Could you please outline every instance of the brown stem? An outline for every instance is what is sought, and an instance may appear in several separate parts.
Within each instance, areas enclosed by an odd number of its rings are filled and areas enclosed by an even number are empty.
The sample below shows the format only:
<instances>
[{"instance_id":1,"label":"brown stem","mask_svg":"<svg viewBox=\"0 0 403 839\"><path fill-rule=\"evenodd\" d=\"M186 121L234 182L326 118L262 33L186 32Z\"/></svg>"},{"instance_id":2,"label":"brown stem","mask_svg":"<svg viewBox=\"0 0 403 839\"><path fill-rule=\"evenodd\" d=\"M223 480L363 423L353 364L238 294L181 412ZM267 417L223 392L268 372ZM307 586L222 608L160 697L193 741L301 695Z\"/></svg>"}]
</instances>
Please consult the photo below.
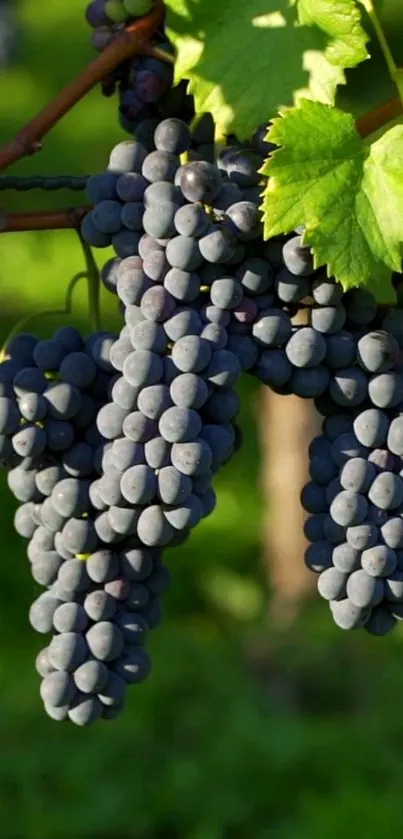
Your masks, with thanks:
<instances>
[{"instance_id":1,"label":"brown stem","mask_svg":"<svg viewBox=\"0 0 403 839\"><path fill-rule=\"evenodd\" d=\"M2 214L0 217L0 233L32 231L43 230L74 229L79 227L83 218L90 209L91 211L91 206L82 206L64 210L48 211L39 211L19 213Z\"/></svg>"},{"instance_id":2,"label":"brown stem","mask_svg":"<svg viewBox=\"0 0 403 839\"><path fill-rule=\"evenodd\" d=\"M358 132L362 138L367 137L403 114L403 103L397 98L380 106L374 110L363 116L356 121L356 127Z\"/></svg>"},{"instance_id":3,"label":"brown stem","mask_svg":"<svg viewBox=\"0 0 403 839\"><path fill-rule=\"evenodd\" d=\"M122 62L132 56L141 45L159 28L164 18L164 5L162 0L157 0L157 4L150 14L137 20L126 29L122 30L106 49L96 58L71 82L32 120L22 129L16 137L0 149L0 172L23 157L40 150L42 139L59 120L98 83L107 76Z\"/></svg>"}]
</instances>

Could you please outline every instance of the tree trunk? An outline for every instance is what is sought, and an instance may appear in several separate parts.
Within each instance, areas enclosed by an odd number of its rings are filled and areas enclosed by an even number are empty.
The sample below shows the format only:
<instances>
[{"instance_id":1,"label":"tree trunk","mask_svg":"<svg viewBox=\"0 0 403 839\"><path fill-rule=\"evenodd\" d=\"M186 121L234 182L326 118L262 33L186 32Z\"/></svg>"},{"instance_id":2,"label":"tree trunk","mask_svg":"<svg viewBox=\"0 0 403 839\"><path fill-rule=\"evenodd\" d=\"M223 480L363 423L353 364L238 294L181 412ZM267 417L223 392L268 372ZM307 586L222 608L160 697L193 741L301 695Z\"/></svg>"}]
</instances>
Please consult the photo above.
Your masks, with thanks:
<instances>
[{"instance_id":1,"label":"tree trunk","mask_svg":"<svg viewBox=\"0 0 403 839\"><path fill-rule=\"evenodd\" d=\"M262 524L262 553L272 595L268 617L279 626L285 626L294 620L305 600L317 588L314 576L304 565L304 554L307 544L304 534L304 523L306 516L300 504L300 491L309 478L308 467L308 450L310 442L320 431L320 419L311 400L305 400L292 396L287 397L273 393L268 387L264 387L260 396L259 413L262 461L261 480L266 507Z\"/></svg>"}]
</instances>

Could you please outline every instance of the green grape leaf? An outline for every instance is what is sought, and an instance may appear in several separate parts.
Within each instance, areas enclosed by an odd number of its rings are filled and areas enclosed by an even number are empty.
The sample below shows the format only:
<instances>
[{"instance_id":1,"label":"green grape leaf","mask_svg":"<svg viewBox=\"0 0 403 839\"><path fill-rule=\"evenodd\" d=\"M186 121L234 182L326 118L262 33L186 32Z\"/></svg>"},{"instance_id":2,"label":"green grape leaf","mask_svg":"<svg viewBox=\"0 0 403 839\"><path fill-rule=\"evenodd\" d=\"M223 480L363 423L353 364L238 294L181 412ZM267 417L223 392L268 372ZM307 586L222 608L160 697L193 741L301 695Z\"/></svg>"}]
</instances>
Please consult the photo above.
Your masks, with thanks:
<instances>
[{"instance_id":1,"label":"green grape leaf","mask_svg":"<svg viewBox=\"0 0 403 839\"><path fill-rule=\"evenodd\" d=\"M305 224L304 242L312 247L317 267L327 265L329 276L335 276L345 289L361 285L375 287L390 280L391 272L401 270L403 234L403 125L392 128L370 146L364 144L357 132L352 116L330 106L305 100L298 107L284 110L274 121L268 136L279 147L261 170L268 180L263 199L265 237L291 232L299 225Z\"/></svg>"},{"instance_id":2,"label":"green grape leaf","mask_svg":"<svg viewBox=\"0 0 403 839\"><path fill-rule=\"evenodd\" d=\"M333 104L337 86L346 82L344 70L355 66L368 57L366 46L368 38L361 24L360 13L355 0L227 0L166 0L168 33L177 50L176 81L189 78L189 90L194 96L197 113L212 112L219 136L234 132L241 140L250 137L257 128L277 113L281 106L291 105L303 96Z\"/></svg>"}]
</instances>

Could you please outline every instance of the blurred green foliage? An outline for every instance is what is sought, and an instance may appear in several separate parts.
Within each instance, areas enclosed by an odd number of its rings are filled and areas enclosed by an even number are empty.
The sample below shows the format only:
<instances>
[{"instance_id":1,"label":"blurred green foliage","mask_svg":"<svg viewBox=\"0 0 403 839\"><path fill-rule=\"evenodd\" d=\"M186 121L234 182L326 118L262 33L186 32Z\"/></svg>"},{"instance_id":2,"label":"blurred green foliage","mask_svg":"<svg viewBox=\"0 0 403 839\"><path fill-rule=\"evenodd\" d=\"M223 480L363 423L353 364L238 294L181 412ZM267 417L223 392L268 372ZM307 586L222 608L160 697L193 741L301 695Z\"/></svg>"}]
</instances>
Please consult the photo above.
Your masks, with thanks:
<instances>
[{"instance_id":1,"label":"blurred green foliage","mask_svg":"<svg viewBox=\"0 0 403 839\"><path fill-rule=\"evenodd\" d=\"M3 477L0 486L0 836L5 839L339 839L340 835L376 839L403 833L401 794L403 782L403 718L398 710L403 696L402 633L380 642L361 634L347 636L333 627L324 604L311 605L288 634L278 636L264 625L268 594L259 556L260 499L257 491L259 458L254 417L256 387L247 381L242 385L244 448L218 481L219 510L199 528L188 545L168 555L175 583L166 600L166 622L150 639L154 670L147 683L131 690L128 710L120 719L84 730L52 722L43 714L33 662L42 641L29 627L26 613L37 591L29 576L23 545L12 530L13 505ZM76 72L91 55L83 16L85 0L62 0L40 3L36 0L14 1L20 24L19 62L1 78L0 137L3 142ZM62 305L67 280L83 266L80 248L73 232L1 236L0 283L0 324L3 339L16 319L27 313ZM123 136L116 121L115 104L95 91L47 136L43 153L14 167L21 173L84 173L104 166L110 146ZM4 209L68 206L72 195L1 194ZM77 294L74 320L87 330L85 288ZM118 324L114 301L104 301L104 323L112 328ZM39 334L48 334L61 320L48 318L38 321Z\"/></svg>"}]
</instances>

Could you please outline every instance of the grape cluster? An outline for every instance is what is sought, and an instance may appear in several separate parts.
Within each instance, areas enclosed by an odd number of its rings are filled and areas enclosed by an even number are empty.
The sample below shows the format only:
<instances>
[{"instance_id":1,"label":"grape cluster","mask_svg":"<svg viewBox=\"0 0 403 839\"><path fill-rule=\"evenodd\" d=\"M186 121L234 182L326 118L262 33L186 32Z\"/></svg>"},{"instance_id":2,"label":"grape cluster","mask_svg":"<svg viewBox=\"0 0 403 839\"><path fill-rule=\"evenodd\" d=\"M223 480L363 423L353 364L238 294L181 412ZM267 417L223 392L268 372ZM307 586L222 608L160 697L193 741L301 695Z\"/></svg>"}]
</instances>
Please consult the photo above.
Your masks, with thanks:
<instances>
[{"instance_id":1,"label":"grape cluster","mask_svg":"<svg viewBox=\"0 0 403 839\"><path fill-rule=\"evenodd\" d=\"M170 578L158 550L146 549L131 529L130 536L116 535L100 510L100 500L104 495L102 478L112 447L96 428L96 416L108 400L114 377L109 353L116 337L105 333L93 335L85 344L76 329L63 327L48 341L40 341L32 335L20 335L10 343L7 360L0 365L0 409L3 464L9 466L8 485L20 504L14 517L17 533L28 540L28 557L34 582L47 589L32 603L30 621L36 632L53 634L50 642L37 657L37 669L42 678L41 695L47 712L55 721L69 719L78 725L87 725L98 718L111 719L123 709L127 685L143 681L150 671L150 660L143 647L147 632L159 624L161 617L159 598L169 585Z\"/></svg>"},{"instance_id":2,"label":"grape cluster","mask_svg":"<svg viewBox=\"0 0 403 839\"><path fill-rule=\"evenodd\" d=\"M311 481L302 491L302 504L311 516L306 523L306 535L311 544L306 551L306 564L319 575L318 588L321 596L330 602L331 611L336 624L345 630L363 627L374 635L383 635L390 631L403 616L403 420L401 413L403 404L401 312L390 312L382 322L392 330L380 329L364 332L357 340L351 366L334 379L329 394L333 406L324 422L322 435L313 440L310 450L310 469Z\"/></svg>"},{"instance_id":3,"label":"grape cluster","mask_svg":"<svg viewBox=\"0 0 403 839\"><path fill-rule=\"evenodd\" d=\"M136 56L119 65L115 72L103 81L102 88L105 95L110 97L117 91L119 98L119 117L123 128L133 134L139 120L151 120L159 111L159 102L163 108L171 105L163 104L171 88L173 79L173 70L172 65L158 58L146 56ZM92 0L86 8L86 20L92 29L91 42L96 51L101 52L109 45L123 27L149 12L154 5L153 0ZM154 39L157 47L171 55L173 51L171 46L164 34L157 34Z\"/></svg>"}]
</instances>

